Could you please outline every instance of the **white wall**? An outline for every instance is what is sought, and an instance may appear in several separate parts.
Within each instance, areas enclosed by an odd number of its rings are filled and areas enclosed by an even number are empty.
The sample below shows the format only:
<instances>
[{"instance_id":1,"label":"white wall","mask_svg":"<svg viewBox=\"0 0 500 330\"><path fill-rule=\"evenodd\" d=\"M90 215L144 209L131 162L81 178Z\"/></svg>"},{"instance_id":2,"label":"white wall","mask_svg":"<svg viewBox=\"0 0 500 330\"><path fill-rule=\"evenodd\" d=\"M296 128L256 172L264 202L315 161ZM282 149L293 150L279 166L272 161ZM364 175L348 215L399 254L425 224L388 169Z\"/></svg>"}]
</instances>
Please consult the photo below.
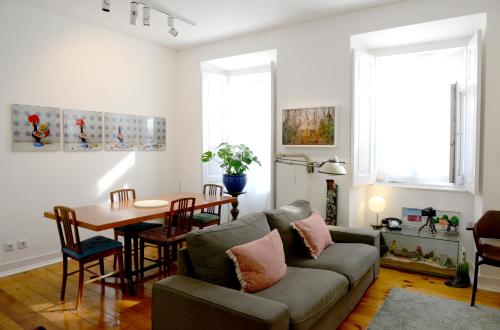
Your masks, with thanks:
<instances>
[{"instance_id":1,"label":"white wall","mask_svg":"<svg viewBox=\"0 0 500 330\"><path fill-rule=\"evenodd\" d=\"M56 204L75 206L92 204L108 200L107 191L126 185L136 188L140 197L178 189L175 173L173 146L175 142L173 126L175 65L176 53L165 48L92 26L46 11L27 6L12 0L1 0L0 5L0 158L0 243L2 247L0 254L0 273L60 256L60 246L55 223L42 217L43 210L49 210ZM10 124L10 107L12 103L39 105L135 114L162 116L167 118L167 152L115 152L69 153L65 152L23 153L11 151ZM120 163L128 169L114 182L100 193L98 183ZM7 253L3 252L3 243L8 240L16 241L23 238L28 238L28 248Z\"/></svg>"},{"instance_id":2,"label":"white wall","mask_svg":"<svg viewBox=\"0 0 500 330\"><path fill-rule=\"evenodd\" d=\"M176 121L179 125L179 134L189 126L192 132L177 147L175 155L184 162L177 173L187 190L200 186L201 179L199 156L202 151L201 88L200 61L269 49L277 49L277 152L303 152L316 159L324 159L334 153L343 159L350 159L350 35L483 12L487 12L486 46L484 50L482 151L482 205L483 209L500 209L500 174L498 170L500 162L500 131L496 127L500 121L500 95L497 91L500 81L500 2L496 0L409 0L386 5L323 20L301 24L180 51L178 59L178 91ZM291 107L326 105L339 105L338 132L338 148L286 148L281 145L281 109ZM384 193L394 196L394 202L389 202L389 210L400 217L400 207L418 201L418 205L431 205L461 211L465 222L476 219L483 210L474 210L474 205L481 207L481 200L476 201L466 193L446 192L426 192L397 188L383 188ZM295 199L310 196L312 205L324 213L325 207L325 176L313 175L311 194L306 189L307 176L302 168L277 166L277 204L282 205ZM377 190L350 191L350 177L336 177L340 187L339 206L339 223L360 226L368 224L367 220L358 219L366 212L362 204ZM470 245L470 233L463 233L466 238L465 245ZM485 273L500 278L499 274Z\"/></svg>"}]
</instances>

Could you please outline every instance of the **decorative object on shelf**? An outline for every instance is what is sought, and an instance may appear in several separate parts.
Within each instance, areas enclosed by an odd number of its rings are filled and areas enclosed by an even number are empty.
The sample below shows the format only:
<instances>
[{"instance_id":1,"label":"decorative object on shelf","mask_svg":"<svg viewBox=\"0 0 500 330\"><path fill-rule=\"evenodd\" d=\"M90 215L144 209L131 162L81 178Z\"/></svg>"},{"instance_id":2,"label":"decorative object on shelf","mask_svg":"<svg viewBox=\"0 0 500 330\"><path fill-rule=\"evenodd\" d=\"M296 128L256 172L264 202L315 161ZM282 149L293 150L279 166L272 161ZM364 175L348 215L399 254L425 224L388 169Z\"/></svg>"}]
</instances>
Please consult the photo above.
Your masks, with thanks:
<instances>
[{"instance_id":1,"label":"decorative object on shelf","mask_svg":"<svg viewBox=\"0 0 500 330\"><path fill-rule=\"evenodd\" d=\"M469 264L466 257L466 252L464 247L462 247L462 254L461 259L458 265L456 277L453 279L445 282L445 285L456 288L466 288L470 287L470 282L471 284L469 273Z\"/></svg>"},{"instance_id":2,"label":"decorative object on shelf","mask_svg":"<svg viewBox=\"0 0 500 330\"><path fill-rule=\"evenodd\" d=\"M144 151L156 151L165 150L166 144L166 118L154 117L138 116L138 149Z\"/></svg>"},{"instance_id":3,"label":"decorative object on shelf","mask_svg":"<svg viewBox=\"0 0 500 330\"><path fill-rule=\"evenodd\" d=\"M306 167L308 173L314 173L315 169L320 173L332 175L346 175L347 173L346 168L341 164L346 164L346 162L342 161L341 162L337 156L332 157L326 161L320 162L315 162L311 161L307 155L303 154L288 154L277 153L275 156L275 162L290 165L295 165L302 166ZM296 158L302 158L305 160L294 159Z\"/></svg>"},{"instance_id":4,"label":"decorative object on shelf","mask_svg":"<svg viewBox=\"0 0 500 330\"><path fill-rule=\"evenodd\" d=\"M423 219L422 214L422 209L418 208L414 208L404 207L402 209L402 217L403 225L406 227L420 227L422 224Z\"/></svg>"},{"instance_id":5,"label":"decorative object on shelf","mask_svg":"<svg viewBox=\"0 0 500 330\"><path fill-rule=\"evenodd\" d=\"M54 151L60 149L60 129L61 121L59 108L35 106L27 105L13 104L11 108L12 120L12 135L13 151Z\"/></svg>"},{"instance_id":6,"label":"decorative object on shelf","mask_svg":"<svg viewBox=\"0 0 500 330\"><path fill-rule=\"evenodd\" d=\"M130 151L137 150L137 116L131 115L109 113L105 113L104 116L105 138L105 149L109 151Z\"/></svg>"},{"instance_id":7,"label":"decorative object on shelf","mask_svg":"<svg viewBox=\"0 0 500 330\"><path fill-rule=\"evenodd\" d=\"M155 10L157 12L162 14L167 15L168 21L169 32L172 36L176 37L179 32L174 28L173 23L175 19L182 21L190 25L195 26L197 23L189 19L172 11L161 6L151 1L141 0L131 0L130 3L130 24L135 26L139 13L139 5L143 5L143 26L150 26L151 14L151 10ZM102 0L102 11L109 13L111 9L111 0Z\"/></svg>"},{"instance_id":8,"label":"decorative object on shelf","mask_svg":"<svg viewBox=\"0 0 500 330\"><path fill-rule=\"evenodd\" d=\"M285 146L325 146L332 147L336 146L336 109L333 105L327 107L284 109L282 112L282 144Z\"/></svg>"},{"instance_id":9,"label":"decorative object on shelf","mask_svg":"<svg viewBox=\"0 0 500 330\"><path fill-rule=\"evenodd\" d=\"M446 227L446 231L449 232L456 232L458 231L458 227L460 220L459 216L455 215L449 216L448 214L444 214L441 216L437 215L437 220L440 225L443 223L443 226Z\"/></svg>"},{"instance_id":10,"label":"decorative object on shelf","mask_svg":"<svg viewBox=\"0 0 500 330\"><path fill-rule=\"evenodd\" d=\"M380 213L385 209L386 205L384 198L380 196L374 196L372 197L371 197L368 203L369 209L374 213L376 213L376 225L371 225L373 229L378 230L382 228L382 225L379 224L379 213Z\"/></svg>"},{"instance_id":11,"label":"decorative object on shelf","mask_svg":"<svg viewBox=\"0 0 500 330\"><path fill-rule=\"evenodd\" d=\"M64 151L93 151L102 150L103 129L102 116L102 112L79 110L63 109L63 147Z\"/></svg>"},{"instance_id":12,"label":"decorative object on shelf","mask_svg":"<svg viewBox=\"0 0 500 330\"><path fill-rule=\"evenodd\" d=\"M337 206L338 186L333 179L326 179L327 186L326 203L326 216L325 220L326 224L331 225L337 225Z\"/></svg>"},{"instance_id":13,"label":"decorative object on shelf","mask_svg":"<svg viewBox=\"0 0 500 330\"><path fill-rule=\"evenodd\" d=\"M249 148L249 147L243 144L235 145L231 145L227 143L221 143L217 148L216 152L208 151L204 152L201 157L202 162L208 162L212 160L216 161L224 171L223 180L224 185L230 194L243 192L247 179L245 172L248 171L249 167L252 163L257 163L260 167L261 163L258 159Z\"/></svg>"},{"instance_id":14,"label":"decorative object on shelf","mask_svg":"<svg viewBox=\"0 0 500 330\"><path fill-rule=\"evenodd\" d=\"M421 213L422 217L426 217L427 220L426 220L425 224L420 227L418 231L420 233L424 228L428 226L430 231L432 235L435 235L437 232L435 225L436 221L436 210L431 207L430 207L423 209Z\"/></svg>"}]
</instances>

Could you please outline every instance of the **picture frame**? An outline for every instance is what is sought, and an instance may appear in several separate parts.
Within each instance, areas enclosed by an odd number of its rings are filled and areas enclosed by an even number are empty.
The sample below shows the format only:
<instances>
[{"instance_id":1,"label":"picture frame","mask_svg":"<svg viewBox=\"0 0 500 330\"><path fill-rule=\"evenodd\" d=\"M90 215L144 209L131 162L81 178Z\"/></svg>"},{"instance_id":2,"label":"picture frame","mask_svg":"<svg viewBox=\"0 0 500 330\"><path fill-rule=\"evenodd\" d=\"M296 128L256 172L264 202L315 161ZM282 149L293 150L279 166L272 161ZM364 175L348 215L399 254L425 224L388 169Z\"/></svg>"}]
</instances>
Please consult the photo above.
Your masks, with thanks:
<instances>
[{"instance_id":1,"label":"picture frame","mask_svg":"<svg viewBox=\"0 0 500 330\"><path fill-rule=\"evenodd\" d=\"M104 143L106 151L133 151L137 150L137 116L135 115L112 113L104 113Z\"/></svg>"},{"instance_id":2,"label":"picture frame","mask_svg":"<svg viewBox=\"0 0 500 330\"><path fill-rule=\"evenodd\" d=\"M421 215L422 210L421 208L407 207L402 207L402 223L403 227L412 228L418 228L425 224L427 220L427 217Z\"/></svg>"},{"instance_id":3,"label":"picture frame","mask_svg":"<svg viewBox=\"0 0 500 330\"><path fill-rule=\"evenodd\" d=\"M138 150L143 151L162 151L166 149L166 118L158 117L142 116L138 116Z\"/></svg>"},{"instance_id":4,"label":"picture frame","mask_svg":"<svg viewBox=\"0 0 500 330\"><path fill-rule=\"evenodd\" d=\"M321 107L291 108L282 110L282 145L285 147L336 147L337 135L336 133L337 129L336 121L337 115L337 106L319 106Z\"/></svg>"},{"instance_id":5,"label":"picture frame","mask_svg":"<svg viewBox=\"0 0 500 330\"><path fill-rule=\"evenodd\" d=\"M103 112L68 109L63 109L63 150L67 152L88 151L99 151L103 149Z\"/></svg>"}]
</instances>

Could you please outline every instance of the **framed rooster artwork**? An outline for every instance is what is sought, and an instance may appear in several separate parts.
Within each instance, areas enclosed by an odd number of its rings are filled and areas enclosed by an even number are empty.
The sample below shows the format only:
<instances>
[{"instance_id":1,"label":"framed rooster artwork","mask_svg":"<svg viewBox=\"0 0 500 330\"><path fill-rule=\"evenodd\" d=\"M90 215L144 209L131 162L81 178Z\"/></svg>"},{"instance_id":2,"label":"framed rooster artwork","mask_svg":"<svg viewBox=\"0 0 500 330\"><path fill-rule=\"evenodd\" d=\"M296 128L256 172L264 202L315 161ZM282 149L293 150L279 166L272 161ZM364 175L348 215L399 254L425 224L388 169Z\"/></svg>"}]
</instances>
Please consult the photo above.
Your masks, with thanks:
<instances>
[{"instance_id":1,"label":"framed rooster artwork","mask_svg":"<svg viewBox=\"0 0 500 330\"><path fill-rule=\"evenodd\" d=\"M101 112L81 110L63 109L63 145L64 151L97 151L103 149L103 127L102 114Z\"/></svg>"},{"instance_id":2,"label":"framed rooster artwork","mask_svg":"<svg viewBox=\"0 0 500 330\"><path fill-rule=\"evenodd\" d=\"M137 116L133 115L110 113L104 113L104 131L105 149L108 151L130 151L137 150Z\"/></svg>"},{"instance_id":3,"label":"framed rooster artwork","mask_svg":"<svg viewBox=\"0 0 500 330\"><path fill-rule=\"evenodd\" d=\"M138 149L141 151L160 151L165 150L166 144L166 119L159 117L154 117L138 116Z\"/></svg>"},{"instance_id":4,"label":"framed rooster artwork","mask_svg":"<svg viewBox=\"0 0 500 330\"><path fill-rule=\"evenodd\" d=\"M55 151L60 150L60 140L61 116L59 108L28 105L16 104L11 105L12 123L12 145L13 151Z\"/></svg>"}]
</instances>

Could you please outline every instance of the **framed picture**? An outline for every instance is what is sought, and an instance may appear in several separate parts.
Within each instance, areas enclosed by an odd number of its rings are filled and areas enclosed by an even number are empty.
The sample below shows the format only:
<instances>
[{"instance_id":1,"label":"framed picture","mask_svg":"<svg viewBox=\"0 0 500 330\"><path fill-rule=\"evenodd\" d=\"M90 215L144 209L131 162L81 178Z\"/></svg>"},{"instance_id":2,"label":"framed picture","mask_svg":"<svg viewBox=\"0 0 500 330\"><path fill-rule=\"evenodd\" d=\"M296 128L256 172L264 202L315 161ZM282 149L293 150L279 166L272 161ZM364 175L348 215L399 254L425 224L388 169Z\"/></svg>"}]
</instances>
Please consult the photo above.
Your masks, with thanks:
<instances>
[{"instance_id":1,"label":"framed picture","mask_svg":"<svg viewBox=\"0 0 500 330\"><path fill-rule=\"evenodd\" d=\"M137 150L137 116L132 115L109 113L104 113L104 131L105 136L104 141L106 150L111 151L130 151Z\"/></svg>"},{"instance_id":2,"label":"framed picture","mask_svg":"<svg viewBox=\"0 0 500 330\"><path fill-rule=\"evenodd\" d=\"M328 147L332 147L336 146L336 107L332 106L325 107L286 109L282 110L282 145L290 147L303 147L312 146L316 147L321 146Z\"/></svg>"},{"instance_id":3,"label":"framed picture","mask_svg":"<svg viewBox=\"0 0 500 330\"><path fill-rule=\"evenodd\" d=\"M55 151L60 149L60 139L61 117L59 108L26 105L14 104L11 106L12 146L13 151Z\"/></svg>"},{"instance_id":4,"label":"framed picture","mask_svg":"<svg viewBox=\"0 0 500 330\"><path fill-rule=\"evenodd\" d=\"M422 209L418 208L414 208L404 207L402 209L402 225L405 227L409 227L416 228L420 227L426 223L427 219L428 218L421 215Z\"/></svg>"},{"instance_id":5,"label":"framed picture","mask_svg":"<svg viewBox=\"0 0 500 330\"><path fill-rule=\"evenodd\" d=\"M102 150L103 131L102 114L101 112L89 111L81 110L63 109L63 149L66 151L93 151Z\"/></svg>"},{"instance_id":6,"label":"framed picture","mask_svg":"<svg viewBox=\"0 0 500 330\"><path fill-rule=\"evenodd\" d=\"M165 150L166 146L166 118L154 117L138 116L138 149L144 151L158 151Z\"/></svg>"}]
</instances>

